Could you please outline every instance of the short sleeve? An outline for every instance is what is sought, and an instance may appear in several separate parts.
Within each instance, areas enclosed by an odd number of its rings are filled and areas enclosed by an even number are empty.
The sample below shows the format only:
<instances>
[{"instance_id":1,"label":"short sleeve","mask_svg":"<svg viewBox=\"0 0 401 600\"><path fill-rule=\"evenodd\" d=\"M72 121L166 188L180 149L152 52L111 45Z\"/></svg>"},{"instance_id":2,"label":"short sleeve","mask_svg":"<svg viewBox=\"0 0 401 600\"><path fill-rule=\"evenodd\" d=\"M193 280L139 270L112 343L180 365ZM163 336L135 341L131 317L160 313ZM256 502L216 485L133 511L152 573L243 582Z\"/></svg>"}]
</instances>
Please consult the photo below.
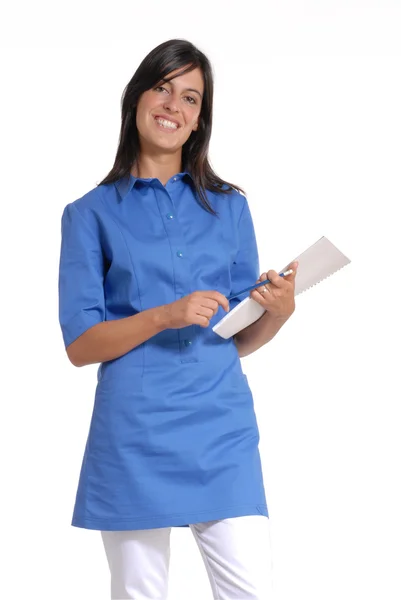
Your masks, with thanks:
<instances>
[{"instance_id":1,"label":"short sleeve","mask_svg":"<svg viewBox=\"0 0 401 600\"><path fill-rule=\"evenodd\" d=\"M231 293L235 293L256 283L260 275L259 270L259 258L254 226L249 206L246 197L244 203L238 224L238 251L231 269ZM249 291L236 296L230 300L230 310L232 309L243 300L248 297L250 292Z\"/></svg>"},{"instance_id":2,"label":"short sleeve","mask_svg":"<svg viewBox=\"0 0 401 600\"><path fill-rule=\"evenodd\" d=\"M74 203L70 203L65 207L61 220L61 243L59 273L59 320L63 336L65 348L88 329L96 324L105 320L104 282L104 264L103 255L95 219L85 219Z\"/></svg>"}]
</instances>

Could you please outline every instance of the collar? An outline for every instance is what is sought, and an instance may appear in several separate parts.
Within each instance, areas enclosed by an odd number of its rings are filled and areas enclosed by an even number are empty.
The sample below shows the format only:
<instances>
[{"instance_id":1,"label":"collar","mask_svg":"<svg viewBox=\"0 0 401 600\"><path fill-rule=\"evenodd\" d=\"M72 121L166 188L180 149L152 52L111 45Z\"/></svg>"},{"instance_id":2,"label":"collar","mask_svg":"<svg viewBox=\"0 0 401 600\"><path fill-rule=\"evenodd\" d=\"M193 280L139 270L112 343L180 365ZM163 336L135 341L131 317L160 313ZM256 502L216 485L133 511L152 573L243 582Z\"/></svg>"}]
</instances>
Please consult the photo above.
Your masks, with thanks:
<instances>
[{"instance_id":1,"label":"collar","mask_svg":"<svg viewBox=\"0 0 401 600\"><path fill-rule=\"evenodd\" d=\"M114 182L117 189L122 200L124 200L134 187L137 181L145 182L150 183L153 178L138 178L129 173L129 174L121 178ZM189 177L193 182L193 176L187 171L175 174L175 177L182 179Z\"/></svg>"}]
</instances>

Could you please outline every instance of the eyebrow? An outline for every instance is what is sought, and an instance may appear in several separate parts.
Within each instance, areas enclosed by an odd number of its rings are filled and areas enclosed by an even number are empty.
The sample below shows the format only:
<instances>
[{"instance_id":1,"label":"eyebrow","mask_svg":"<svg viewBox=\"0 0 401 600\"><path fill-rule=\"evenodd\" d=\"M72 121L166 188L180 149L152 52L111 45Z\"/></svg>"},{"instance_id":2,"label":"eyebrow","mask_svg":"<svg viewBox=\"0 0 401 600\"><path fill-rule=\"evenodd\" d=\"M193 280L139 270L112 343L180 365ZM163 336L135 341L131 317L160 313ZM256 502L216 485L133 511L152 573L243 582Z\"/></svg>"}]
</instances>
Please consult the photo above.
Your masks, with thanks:
<instances>
[{"instance_id":1,"label":"eyebrow","mask_svg":"<svg viewBox=\"0 0 401 600\"><path fill-rule=\"evenodd\" d=\"M185 90L183 91L190 91L196 93L200 96L201 99L202 97L201 93L197 90L192 88L188 88Z\"/></svg>"},{"instance_id":2,"label":"eyebrow","mask_svg":"<svg viewBox=\"0 0 401 600\"><path fill-rule=\"evenodd\" d=\"M187 88L183 91L190 91L198 94L202 100L202 95L198 90L191 88ZM166 83L170 83L173 85L175 84L171 81L173 80L168 80L162 79L162 82Z\"/></svg>"}]
</instances>

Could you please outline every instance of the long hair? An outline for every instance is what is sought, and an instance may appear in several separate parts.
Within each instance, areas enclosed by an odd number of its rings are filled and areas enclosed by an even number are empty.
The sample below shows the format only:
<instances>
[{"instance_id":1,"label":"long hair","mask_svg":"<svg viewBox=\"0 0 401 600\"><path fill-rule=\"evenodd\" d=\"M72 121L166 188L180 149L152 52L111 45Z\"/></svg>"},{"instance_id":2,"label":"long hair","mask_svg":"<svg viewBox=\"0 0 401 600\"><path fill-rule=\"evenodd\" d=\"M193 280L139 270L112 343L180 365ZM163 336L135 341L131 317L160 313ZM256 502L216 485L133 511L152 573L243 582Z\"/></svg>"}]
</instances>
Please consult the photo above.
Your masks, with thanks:
<instances>
[{"instance_id":1,"label":"long hair","mask_svg":"<svg viewBox=\"0 0 401 600\"><path fill-rule=\"evenodd\" d=\"M143 60L124 90L121 100L121 127L118 147L113 167L109 173L98 185L114 182L121 178L129 175L132 166L139 157L140 153L139 139L136 124L136 110L139 99L142 93L150 89L162 80L169 81L167 77L169 73L177 69L184 69L177 74L181 75L198 67L202 71L204 80L204 92L197 130L192 132L182 148L182 171L188 171L192 176L196 192L206 210L217 216L207 199L206 190L227 194L231 192L231 187L244 194L244 190L238 186L220 179L213 170L209 162L208 154L212 128L213 96L213 76L211 64L206 56L189 41L180 39L172 39L161 44L152 50Z\"/></svg>"}]
</instances>

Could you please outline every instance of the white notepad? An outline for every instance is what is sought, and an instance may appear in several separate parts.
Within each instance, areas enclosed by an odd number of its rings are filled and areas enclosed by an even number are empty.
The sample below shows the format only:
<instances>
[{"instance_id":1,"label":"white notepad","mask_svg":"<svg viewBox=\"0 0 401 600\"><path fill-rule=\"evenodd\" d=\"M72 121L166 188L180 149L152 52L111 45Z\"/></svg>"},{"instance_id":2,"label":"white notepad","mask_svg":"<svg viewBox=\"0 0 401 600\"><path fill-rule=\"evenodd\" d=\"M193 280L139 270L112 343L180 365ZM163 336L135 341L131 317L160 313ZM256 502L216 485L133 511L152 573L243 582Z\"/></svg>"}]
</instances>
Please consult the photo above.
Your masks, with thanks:
<instances>
[{"instance_id":1,"label":"white notepad","mask_svg":"<svg viewBox=\"0 0 401 600\"><path fill-rule=\"evenodd\" d=\"M299 294L321 281L351 262L340 250L324 236L306 250L287 264L279 273L284 272L288 267L291 262L298 261L299 263L295 280L295 295ZM228 313L213 327L213 331L220 336L227 339L259 319L265 311L263 307L249 296Z\"/></svg>"}]
</instances>

